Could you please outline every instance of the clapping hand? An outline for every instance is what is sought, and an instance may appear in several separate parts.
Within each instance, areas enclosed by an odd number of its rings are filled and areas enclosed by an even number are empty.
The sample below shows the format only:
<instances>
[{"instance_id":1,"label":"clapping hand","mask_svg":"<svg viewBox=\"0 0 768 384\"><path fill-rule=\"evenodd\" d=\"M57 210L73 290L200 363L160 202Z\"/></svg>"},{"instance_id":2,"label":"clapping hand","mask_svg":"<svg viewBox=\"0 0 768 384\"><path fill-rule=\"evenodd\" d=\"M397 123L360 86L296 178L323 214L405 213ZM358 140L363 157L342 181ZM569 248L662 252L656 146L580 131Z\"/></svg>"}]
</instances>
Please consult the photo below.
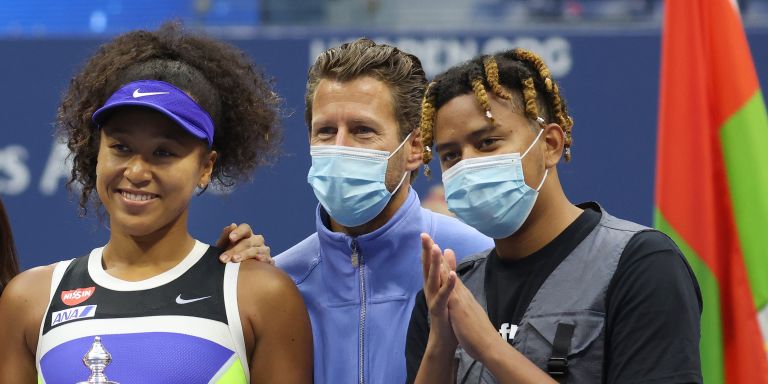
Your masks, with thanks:
<instances>
[{"instance_id":1,"label":"clapping hand","mask_svg":"<svg viewBox=\"0 0 768 384\"><path fill-rule=\"evenodd\" d=\"M421 233L422 249L422 266L424 277L424 291L430 319L430 338L444 348L455 350L457 343L450 322L448 307L448 302L458 279L455 271L456 265L455 256L452 250L448 249L443 253L437 244L435 244L429 235Z\"/></svg>"}]
</instances>

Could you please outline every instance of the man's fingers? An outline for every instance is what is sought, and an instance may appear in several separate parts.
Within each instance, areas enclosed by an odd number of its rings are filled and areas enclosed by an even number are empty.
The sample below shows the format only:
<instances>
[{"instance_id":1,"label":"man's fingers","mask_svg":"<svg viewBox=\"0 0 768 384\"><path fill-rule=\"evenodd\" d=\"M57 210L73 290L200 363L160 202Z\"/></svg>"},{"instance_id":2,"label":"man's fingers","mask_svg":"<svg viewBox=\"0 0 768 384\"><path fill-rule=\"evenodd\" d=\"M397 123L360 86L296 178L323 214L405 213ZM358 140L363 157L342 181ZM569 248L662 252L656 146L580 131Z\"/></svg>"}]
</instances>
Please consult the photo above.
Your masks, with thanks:
<instances>
[{"instance_id":1,"label":"man's fingers","mask_svg":"<svg viewBox=\"0 0 768 384\"><path fill-rule=\"evenodd\" d=\"M234 223L231 224L223 228L221 233L215 244L217 248L226 248L229 244L229 237L230 233L238 226Z\"/></svg>"},{"instance_id":2,"label":"man's fingers","mask_svg":"<svg viewBox=\"0 0 768 384\"><path fill-rule=\"evenodd\" d=\"M231 261L238 262L256 257L256 255L265 255L270 256L270 248L265 245L265 241L263 236L259 234L253 234L250 225L244 223L239 225L232 224L223 231L220 240L221 244L217 243L218 247L227 249L219 256L221 262L227 263Z\"/></svg>"},{"instance_id":3,"label":"man's fingers","mask_svg":"<svg viewBox=\"0 0 768 384\"><path fill-rule=\"evenodd\" d=\"M446 249L443 254L443 256L445 263L452 271L456 271L457 264L456 259L455 252L451 249Z\"/></svg>"},{"instance_id":4,"label":"man's fingers","mask_svg":"<svg viewBox=\"0 0 768 384\"><path fill-rule=\"evenodd\" d=\"M449 308L454 307L461 304L464 299L463 295L468 294L474 299L471 292L470 293L466 287L460 279L456 279L455 286L453 290L453 294L449 297L448 304Z\"/></svg>"},{"instance_id":5,"label":"man's fingers","mask_svg":"<svg viewBox=\"0 0 768 384\"><path fill-rule=\"evenodd\" d=\"M245 223L238 225L234 223L224 227L218 239L215 243L217 247L229 250L229 248L236 248L235 246L241 241L248 238L251 242L251 246L259 246L264 244L264 240L263 236L253 233L252 229L249 224ZM231 252L226 252L230 255L231 257Z\"/></svg>"},{"instance_id":6,"label":"man's fingers","mask_svg":"<svg viewBox=\"0 0 768 384\"><path fill-rule=\"evenodd\" d=\"M258 246L260 247L248 248L236 256L240 256L240 261L251 259L255 259L260 261L267 262L272 260L271 255L271 251L270 247L266 246Z\"/></svg>"},{"instance_id":7,"label":"man's fingers","mask_svg":"<svg viewBox=\"0 0 768 384\"><path fill-rule=\"evenodd\" d=\"M448 275L444 284L440 288L434 298L434 307L439 308L446 308L448 304L449 299L456 285L457 276L455 272L451 271Z\"/></svg>"},{"instance_id":8,"label":"man's fingers","mask_svg":"<svg viewBox=\"0 0 768 384\"><path fill-rule=\"evenodd\" d=\"M238 250L233 249L231 256L229 261L236 262L241 262L250 259L254 259L266 262L271 260L271 251L270 247L266 246L252 246L250 247L242 247Z\"/></svg>"},{"instance_id":9,"label":"man's fingers","mask_svg":"<svg viewBox=\"0 0 768 384\"><path fill-rule=\"evenodd\" d=\"M239 240L248 238L255 237L256 242L255 244L259 245L264 243L264 240L262 236L257 234L254 234L249 224L244 223L237 226L234 230L230 232L228 238L230 242L235 243Z\"/></svg>"},{"instance_id":10,"label":"man's fingers","mask_svg":"<svg viewBox=\"0 0 768 384\"><path fill-rule=\"evenodd\" d=\"M440 254L440 262L439 266L440 270L440 278L441 284L445 284L448 278L451 271L448 266L446 262L445 261L444 252Z\"/></svg>"},{"instance_id":11,"label":"man's fingers","mask_svg":"<svg viewBox=\"0 0 768 384\"><path fill-rule=\"evenodd\" d=\"M427 280L425 285L431 295L439 290L440 284L441 252L439 246L433 243L428 258L429 268Z\"/></svg>"},{"instance_id":12,"label":"man's fingers","mask_svg":"<svg viewBox=\"0 0 768 384\"><path fill-rule=\"evenodd\" d=\"M246 259L252 259L261 262L267 263L273 265L275 264L273 258L268 253L266 254L259 253L254 255L252 256L254 257L249 257Z\"/></svg>"},{"instance_id":13,"label":"man's fingers","mask_svg":"<svg viewBox=\"0 0 768 384\"><path fill-rule=\"evenodd\" d=\"M422 249L425 251L429 251L431 248L432 243L433 245L433 241L430 236L426 233L421 233L420 236L422 245Z\"/></svg>"},{"instance_id":14,"label":"man's fingers","mask_svg":"<svg viewBox=\"0 0 768 384\"><path fill-rule=\"evenodd\" d=\"M421 236L422 253L421 257L423 277L424 281L426 282L428 278L430 260L429 262L429 257L432 248L433 242L430 236L425 233L421 233L420 238Z\"/></svg>"}]
</instances>

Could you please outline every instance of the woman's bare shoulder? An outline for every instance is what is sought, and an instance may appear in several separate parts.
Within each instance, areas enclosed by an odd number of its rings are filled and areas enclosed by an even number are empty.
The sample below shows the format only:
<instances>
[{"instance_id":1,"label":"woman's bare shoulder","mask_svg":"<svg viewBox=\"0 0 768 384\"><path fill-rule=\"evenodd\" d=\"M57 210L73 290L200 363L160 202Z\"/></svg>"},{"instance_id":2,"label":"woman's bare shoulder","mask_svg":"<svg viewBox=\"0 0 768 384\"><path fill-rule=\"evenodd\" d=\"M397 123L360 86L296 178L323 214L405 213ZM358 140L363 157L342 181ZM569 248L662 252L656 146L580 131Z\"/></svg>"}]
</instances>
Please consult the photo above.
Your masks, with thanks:
<instances>
[{"instance_id":1,"label":"woman's bare shoulder","mask_svg":"<svg viewBox=\"0 0 768 384\"><path fill-rule=\"evenodd\" d=\"M49 302L51 286L51 280L56 264L51 265L38 267L27 270L14 277L5 288L0 299L0 322L13 325L13 332L22 332L28 350L33 352L37 341L37 334ZM4 329L0 333L12 332Z\"/></svg>"},{"instance_id":2,"label":"woman's bare shoulder","mask_svg":"<svg viewBox=\"0 0 768 384\"><path fill-rule=\"evenodd\" d=\"M36 267L23 271L12 279L5 288L2 295L4 301L28 303L39 301L47 302L50 292L50 288L52 276L57 263Z\"/></svg>"},{"instance_id":3,"label":"woman's bare shoulder","mask_svg":"<svg viewBox=\"0 0 768 384\"><path fill-rule=\"evenodd\" d=\"M241 263L238 282L240 292L247 291L252 292L256 296L268 299L271 295L298 294L298 291L292 279L283 271L267 263L251 260L247 260Z\"/></svg>"},{"instance_id":4,"label":"woman's bare shoulder","mask_svg":"<svg viewBox=\"0 0 768 384\"><path fill-rule=\"evenodd\" d=\"M281 314L292 316L306 315L306 308L302 296L291 278L283 271L267 263L249 260L241 263L238 281L238 300L241 312L252 319L254 325L275 321L282 321Z\"/></svg>"}]
</instances>

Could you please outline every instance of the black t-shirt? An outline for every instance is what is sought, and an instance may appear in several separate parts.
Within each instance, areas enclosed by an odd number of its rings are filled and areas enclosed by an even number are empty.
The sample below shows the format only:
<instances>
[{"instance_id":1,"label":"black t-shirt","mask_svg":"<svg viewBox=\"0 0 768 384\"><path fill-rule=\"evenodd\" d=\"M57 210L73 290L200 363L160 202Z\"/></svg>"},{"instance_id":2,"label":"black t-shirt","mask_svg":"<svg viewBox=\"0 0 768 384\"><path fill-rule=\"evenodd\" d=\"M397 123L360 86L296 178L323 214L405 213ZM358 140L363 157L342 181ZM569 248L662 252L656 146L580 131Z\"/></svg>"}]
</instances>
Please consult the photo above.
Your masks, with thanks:
<instances>
[{"instance_id":1,"label":"black t-shirt","mask_svg":"<svg viewBox=\"0 0 768 384\"><path fill-rule=\"evenodd\" d=\"M625 248L607 291L606 303L604 383L702 383L699 355L700 319L702 305L700 291L692 271L677 247L668 237L657 231L643 231L632 237ZM538 251L525 258L514 261L500 260L494 249L488 256L485 285L489 318L503 336L512 342L516 327L537 291L552 272L598 224L602 214L595 204L582 205L584 212L555 239ZM409 384L414 381L426 346L429 332L427 307L423 292L419 292L408 329L405 353Z\"/></svg>"}]
</instances>

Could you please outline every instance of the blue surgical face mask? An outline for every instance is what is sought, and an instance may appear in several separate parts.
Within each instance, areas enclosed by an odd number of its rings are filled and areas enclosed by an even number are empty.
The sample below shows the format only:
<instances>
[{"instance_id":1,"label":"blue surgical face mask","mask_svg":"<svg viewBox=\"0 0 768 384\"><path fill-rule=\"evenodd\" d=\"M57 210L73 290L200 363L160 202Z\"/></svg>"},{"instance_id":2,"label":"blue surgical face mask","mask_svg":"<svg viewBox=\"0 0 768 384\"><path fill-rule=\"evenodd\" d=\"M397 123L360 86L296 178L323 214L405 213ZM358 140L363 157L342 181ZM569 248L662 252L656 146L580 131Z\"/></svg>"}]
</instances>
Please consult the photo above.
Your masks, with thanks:
<instances>
[{"instance_id":1,"label":"blue surgical face mask","mask_svg":"<svg viewBox=\"0 0 768 384\"><path fill-rule=\"evenodd\" d=\"M536 138L522 155L515 153L474 158L462 160L442 174L448 208L462 221L489 237L499 239L512 235L522 226L534 206L538 193L548 173L547 168L538 187L534 190L525 184L522 164L522 160L538 140L543 130L541 128Z\"/></svg>"},{"instance_id":2,"label":"blue surgical face mask","mask_svg":"<svg viewBox=\"0 0 768 384\"><path fill-rule=\"evenodd\" d=\"M404 146L411 134L392 152L345 146L325 145L311 146L310 151L312 163L307 179L321 205L336 222L346 227L354 227L367 223L381 213L391 198L401 186L409 172L405 172L397 186L392 192L388 191L385 183L388 160Z\"/></svg>"}]
</instances>

